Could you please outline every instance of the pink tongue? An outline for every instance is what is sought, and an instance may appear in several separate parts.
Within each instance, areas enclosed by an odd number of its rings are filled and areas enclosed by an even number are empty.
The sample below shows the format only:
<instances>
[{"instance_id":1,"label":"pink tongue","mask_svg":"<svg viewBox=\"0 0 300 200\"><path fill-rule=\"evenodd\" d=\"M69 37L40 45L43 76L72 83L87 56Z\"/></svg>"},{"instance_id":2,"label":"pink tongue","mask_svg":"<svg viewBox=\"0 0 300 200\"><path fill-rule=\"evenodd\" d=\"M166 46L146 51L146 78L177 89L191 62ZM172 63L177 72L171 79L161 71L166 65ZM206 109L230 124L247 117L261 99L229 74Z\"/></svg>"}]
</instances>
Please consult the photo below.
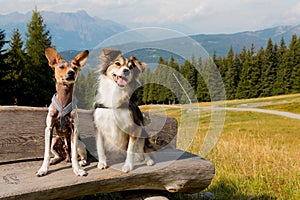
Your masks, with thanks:
<instances>
[{"instance_id":1,"label":"pink tongue","mask_svg":"<svg viewBox=\"0 0 300 200\"><path fill-rule=\"evenodd\" d=\"M121 86L126 86L127 84L127 82L120 77L117 76L117 84Z\"/></svg>"}]
</instances>

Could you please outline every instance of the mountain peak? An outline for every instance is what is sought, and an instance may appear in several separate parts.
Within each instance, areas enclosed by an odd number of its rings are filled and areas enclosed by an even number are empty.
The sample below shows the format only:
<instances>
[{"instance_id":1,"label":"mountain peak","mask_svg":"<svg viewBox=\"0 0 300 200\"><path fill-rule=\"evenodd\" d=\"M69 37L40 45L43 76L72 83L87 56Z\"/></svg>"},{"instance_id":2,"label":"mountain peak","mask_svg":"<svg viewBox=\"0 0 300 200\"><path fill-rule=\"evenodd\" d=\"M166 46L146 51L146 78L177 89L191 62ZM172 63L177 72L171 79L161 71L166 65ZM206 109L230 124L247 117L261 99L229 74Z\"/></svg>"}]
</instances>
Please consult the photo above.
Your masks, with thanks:
<instances>
[{"instance_id":1,"label":"mountain peak","mask_svg":"<svg viewBox=\"0 0 300 200\"><path fill-rule=\"evenodd\" d=\"M104 20L100 18L95 18L89 15L85 10L79 10L75 12L62 12L44 11L40 11L48 30L49 30L52 37L52 42L56 47L58 51L70 50L71 49L75 50L90 49L98 45L98 43L111 36L123 31L127 29L125 26L109 20ZM0 15L0 27L5 30L7 40L11 39L12 32L15 28L19 29L21 34L25 36L26 29L26 25L30 20L33 12L29 12L24 14L18 12L14 12L6 15Z\"/></svg>"}]
</instances>

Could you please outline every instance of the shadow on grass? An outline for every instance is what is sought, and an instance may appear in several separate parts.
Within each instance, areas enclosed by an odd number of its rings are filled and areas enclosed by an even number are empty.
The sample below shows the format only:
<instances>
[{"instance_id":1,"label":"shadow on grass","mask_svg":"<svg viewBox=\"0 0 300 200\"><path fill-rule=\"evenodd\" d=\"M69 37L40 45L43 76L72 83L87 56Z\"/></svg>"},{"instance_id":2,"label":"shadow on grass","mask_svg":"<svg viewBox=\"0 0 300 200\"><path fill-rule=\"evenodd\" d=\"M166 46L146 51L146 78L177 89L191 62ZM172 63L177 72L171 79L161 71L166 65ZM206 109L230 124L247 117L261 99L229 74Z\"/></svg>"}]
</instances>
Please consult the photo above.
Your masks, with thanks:
<instances>
[{"instance_id":1,"label":"shadow on grass","mask_svg":"<svg viewBox=\"0 0 300 200\"><path fill-rule=\"evenodd\" d=\"M243 194L239 191L238 186L231 181L229 180L222 180L215 184L217 185L212 185L207 189L214 194L217 200L273 200L277 199L275 195L275 194L271 196L268 194L256 194L258 195L252 194Z\"/></svg>"}]
</instances>

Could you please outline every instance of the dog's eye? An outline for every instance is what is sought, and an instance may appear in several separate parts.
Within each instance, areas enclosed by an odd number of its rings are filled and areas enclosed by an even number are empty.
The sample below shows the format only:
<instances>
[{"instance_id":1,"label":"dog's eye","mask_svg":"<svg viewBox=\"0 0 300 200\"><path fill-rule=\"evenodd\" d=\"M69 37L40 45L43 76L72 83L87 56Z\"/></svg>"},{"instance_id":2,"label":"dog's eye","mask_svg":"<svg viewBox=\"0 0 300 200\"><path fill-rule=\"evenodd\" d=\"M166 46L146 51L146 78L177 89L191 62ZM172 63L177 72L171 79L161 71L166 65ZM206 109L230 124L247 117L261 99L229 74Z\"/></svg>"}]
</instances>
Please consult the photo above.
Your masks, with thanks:
<instances>
[{"instance_id":1,"label":"dog's eye","mask_svg":"<svg viewBox=\"0 0 300 200\"><path fill-rule=\"evenodd\" d=\"M77 71L78 69L77 65L76 67L75 65L73 68L74 71Z\"/></svg>"},{"instance_id":2,"label":"dog's eye","mask_svg":"<svg viewBox=\"0 0 300 200\"><path fill-rule=\"evenodd\" d=\"M61 69L64 69L65 65L64 67L64 64L60 64L57 66Z\"/></svg>"},{"instance_id":3,"label":"dog's eye","mask_svg":"<svg viewBox=\"0 0 300 200\"><path fill-rule=\"evenodd\" d=\"M120 66L121 66L121 63L119 62L115 62L115 65Z\"/></svg>"},{"instance_id":4,"label":"dog's eye","mask_svg":"<svg viewBox=\"0 0 300 200\"><path fill-rule=\"evenodd\" d=\"M128 68L131 70L133 68L133 64L131 63L132 62L128 63Z\"/></svg>"}]
</instances>

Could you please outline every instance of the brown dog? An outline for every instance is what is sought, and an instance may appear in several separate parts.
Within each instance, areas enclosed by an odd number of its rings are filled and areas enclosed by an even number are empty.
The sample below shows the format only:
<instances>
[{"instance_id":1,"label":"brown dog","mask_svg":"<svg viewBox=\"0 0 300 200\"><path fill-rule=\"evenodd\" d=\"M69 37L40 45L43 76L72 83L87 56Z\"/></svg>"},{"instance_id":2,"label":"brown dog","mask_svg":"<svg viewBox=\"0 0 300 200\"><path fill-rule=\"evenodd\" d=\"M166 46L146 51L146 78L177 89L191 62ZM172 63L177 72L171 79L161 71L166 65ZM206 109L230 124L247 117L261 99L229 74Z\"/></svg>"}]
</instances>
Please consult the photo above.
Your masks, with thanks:
<instances>
[{"instance_id":1,"label":"brown dog","mask_svg":"<svg viewBox=\"0 0 300 200\"><path fill-rule=\"evenodd\" d=\"M48 113L46 120L45 139L45 150L43 163L36 176L41 176L46 175L50 164L54 164L63 159L67 161L71 160L74 173L79 176L83 176L87 174L85 170L79 168L79 164L86 165L86 149L84 144L79 140L78 125L78 118L76 110L76 104L74 101L74 97L73 93L78 73L80 71L87 60L89 52L87 51L82 52L75 57L72 61L68 62L62 59L57 52L52 48L50 47L45 49L45 54L48 60L50 67L55 71L56 89L57 93L53 96L51 105L49 106ZM54 158L50 159L50 151L54 154ZM81 159L80 164L78 161L78 153ZM53 138L53 133L55 134Z\"/></svg>"}]
</instances>

